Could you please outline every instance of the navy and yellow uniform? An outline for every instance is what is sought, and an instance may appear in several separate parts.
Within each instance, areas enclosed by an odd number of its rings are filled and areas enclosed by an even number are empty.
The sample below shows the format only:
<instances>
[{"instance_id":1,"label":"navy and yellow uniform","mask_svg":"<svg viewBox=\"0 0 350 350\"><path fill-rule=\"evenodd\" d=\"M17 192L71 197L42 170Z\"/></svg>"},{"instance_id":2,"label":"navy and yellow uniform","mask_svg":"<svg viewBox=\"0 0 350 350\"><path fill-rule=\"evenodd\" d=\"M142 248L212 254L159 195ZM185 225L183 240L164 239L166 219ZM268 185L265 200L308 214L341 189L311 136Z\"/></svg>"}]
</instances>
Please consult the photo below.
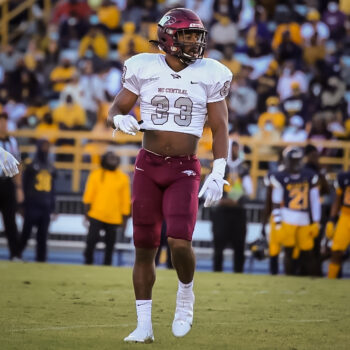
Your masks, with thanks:
<instances>
[{"instance_id":1,"label":"navy and yellow uniform","mask_svg":"<svg viewBox=\"0 0 350 350\"><path fill-rule=\"evenodd\" d=\"M303 168L298 174L290 174L285 170L275 173L271 178L273 185L281 190L281 201L283 204L281 209L282 225L280 232L280 241L284 247L295 247L301 250L312 250L314 243L314 238L318 233L317 227L313 224L315 220L312 216L311 210L310 195L311 190L317 186L318 180L318 176L313 172Z\"/></svg>"},{"instance_id":2,"label":"navy and yellow uniform","mask_svg":"<svg viewBox=\"0 0 350 350\"><path fill-rule=\"evenodd\" d=\"M50 221L50 214L54 211L55 203L54 185L55 169L49 160L42 162L37 157L32 160L28 158L25 162L25 168L22 176L24 196L24 220L21 238L20 241L20 251L22 253L26 246L31 234L33 226L37 227L36 239L37 241L36 250L36 260L41 262L46 261L47 249L47 238Z\"/></svg>"},{"instance_id":3,"label":"navy and yellow uniform","mask_svg":"<svg viewBox=\"0 0 350 350\"><path fill-rule=\"evenodd\" d=\"M350 244L350 172L343 172L337 175L337 180L335 183L336 191L337 195L341 196L341 209L339 219L336 226L332 244L332 251L345 251Z\"/></svg>"}]
</instances>

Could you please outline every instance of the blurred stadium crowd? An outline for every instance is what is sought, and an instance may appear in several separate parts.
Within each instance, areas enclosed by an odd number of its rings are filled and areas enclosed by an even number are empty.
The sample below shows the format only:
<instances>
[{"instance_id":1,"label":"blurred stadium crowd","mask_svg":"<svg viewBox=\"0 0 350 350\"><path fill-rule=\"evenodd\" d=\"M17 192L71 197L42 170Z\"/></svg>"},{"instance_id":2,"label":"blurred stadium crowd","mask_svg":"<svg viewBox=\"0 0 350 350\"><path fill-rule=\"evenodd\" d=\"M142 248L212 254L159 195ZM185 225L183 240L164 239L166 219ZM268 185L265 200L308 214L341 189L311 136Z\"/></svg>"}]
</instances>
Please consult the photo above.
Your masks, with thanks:
<instances>
[{"instance_id":1,"label":"blurred stadium crowd","mask_svg":"<svg viewBox=\"0 0 350 350\"><path fill-rule=\"evenodd\" d=\"M346 0L299 0L295 1L259 0L144 0L61 0L52 2L53 7L49 24L45 20L43 14L43 2L38 1L33 9L34 20L29 22L26 16L17 16L11 22L12 28L23 31L17 40L3 47L0 53L0 113L7 122L9 132L23 129L36 130L43 136L50 130L84 130L110 135L112 131L106 127L107 112L114 97L121 88L123 62L133 55L144 52L159 52L158 48L148 41L156 39L158 21L167 10L176 7L185 7L193 10L200 16L209 32L209 40L206 55L223 63L232 71L234 77L227 100L229 112L230 136L251 136L253 140L280 140L289 142L315 140L350 140L350 2ZM337 157L342 150L320 147L310 151L318 163L318 155ZM261 153L277 153L275 149L267 146L260 149ZM265 169L277 170L278 163L270 162ZM323 226L328 221L330 202L328 197L328 211L323 218ZM236 158L245 158L241 154L250 149L241 147ZM131 113L140 120L139 109L137 105ZM62 144L62 140L51 139L52 144ZM15 7L21 1L13 0L9 5ZM317 171L321 174L320 164L316 163ZM257 253L261 253L260 246L255 248Z\"/></svg>"},{"instance_id":2,"label":"blurred stadium crowd","mask_svg":"<svg viewBox=\"0 0 350 350\"><path fill-rule=\"evenodd\" d=\"M38 129L44 132L48 129L81 130L104 130L106 114L109 104L120 88L121 71L124 60L137 53L159 51L148 40L156 38L157 21L169 8L182 6L192 9L201 17L209 32L209 41L206 56L217 59L230 68L234 75L228 102L230 117L230 133L275 139L302 141L309 139L350 139L349 105L350 97L350 6L348 1L306 0L295 1L195 0L146 1L128 0L64 0L54 2L50 23L45 23L39 1L34 9L35 20L28 26L23 25L27 18L16 17L11 25L15 28L27 28L16 42L3 47L0 54L0 111L8 113L9 119L9 129ZM136 107L133 113L138 117L139 111ZM10 5L14 6L20 1L11 1Z\"/></svg>"}]
</instances>

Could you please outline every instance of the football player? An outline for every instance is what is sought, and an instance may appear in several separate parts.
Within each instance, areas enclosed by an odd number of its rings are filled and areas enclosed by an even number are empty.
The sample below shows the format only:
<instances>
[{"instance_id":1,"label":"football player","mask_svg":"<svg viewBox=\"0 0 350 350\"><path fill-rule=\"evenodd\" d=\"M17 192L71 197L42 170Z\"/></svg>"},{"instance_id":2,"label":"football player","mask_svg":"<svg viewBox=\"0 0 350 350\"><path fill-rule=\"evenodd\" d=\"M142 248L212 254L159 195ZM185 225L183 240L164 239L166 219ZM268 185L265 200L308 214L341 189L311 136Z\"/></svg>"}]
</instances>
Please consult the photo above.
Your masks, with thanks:
<instances>
[{"instance_id":1,"label":"football player","mask_svg":"<svg viewBox=\"0 0 350 350\"><path fill-rule=\"evenodd\" d=\"M326 226L326 234L327 238L333 241L331 249L332 252L331 257L331 261L329 265L328 276L330 278L336 278L340 270L343 255L350 243L350 171L337 174L337 179L335 183L336 191L336 198L331 209L331 216ZM340 214L338 222L336 220L339 213L340 210Z\"/></svg>"},{"instance_id":2,"label":"football player","mask_svg":"<svg viewBox=\"0 0 350 350\"><path fill-rule=\"evenodd\" d=\"M296 273L294 261L300 251L300 268L303 274L313 275L314 271L313 251L314 239L318 234L320 217L320 200L318 186L318 176L312 172L302 168L303 151L297 147L287 147L283 153L285 169L276 173L271 176L271 181L274 187L272 193L273 210L272 212L276 229L284 247L285 255L284 265L286 274L290 275Z\"/></svg>"},{"instance_id":3,"label":"football player","mask_svg":"<svg viewBox=\"0 0 350 350\"><path fill-rule=\"evenodd\" d=\"M133 282L136 301L137 327L124 341L129 342L150 342L154 340L151 318L152 298L152 290L155 280L155 265L154 260L160 241L162 221L166 221L168 242L171 252L173 265L179 278L175 314L171 330L176 337L183 337L190 331L193 320L193 308L194 304L193 281L195 266L195 258L191 243L198 207L198 197L205 196L204 207L209 207L222 197L228 145L228 114L225 99L229 91L232 75L224 65L212 59L203 58L207 37L207 32L200 19L193 11L179 7L166 13L158 23L158 46L165 54L138 54L125 61L122 79L123 87L116 97L109 111L108 122L110 126L127 134L134 135L141 129L136 119L128 114L139 97L141 111L142 127L144 131L142 147L135 162L132 197L133 235L136 251L133 272ZM204 124L208 118L213 138L212 148L214 159L212 171L206 179L199 194L200 176L200 163L196 156L198 141L202 134Z\"/></svg>"}]
</instances>

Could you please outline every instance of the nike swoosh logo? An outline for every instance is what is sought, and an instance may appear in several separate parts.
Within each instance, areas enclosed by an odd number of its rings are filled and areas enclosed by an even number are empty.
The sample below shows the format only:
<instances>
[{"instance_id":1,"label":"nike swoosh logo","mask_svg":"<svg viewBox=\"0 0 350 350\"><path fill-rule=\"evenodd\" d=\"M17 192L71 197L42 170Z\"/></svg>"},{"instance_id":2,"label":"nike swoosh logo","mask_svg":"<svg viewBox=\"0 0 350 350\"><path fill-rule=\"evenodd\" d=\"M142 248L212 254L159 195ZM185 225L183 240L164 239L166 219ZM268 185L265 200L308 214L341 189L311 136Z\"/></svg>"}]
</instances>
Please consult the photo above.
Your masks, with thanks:
<instances>
[{"instance_id":1,"label":"nike swoosh logo","mask_svg":"<svg viewBox=\"0 0 350 350\"><path fill-rule=\"evenodd\" d=\"M140 171L144 171L144 169L139 168L136 166L135 165L135 169Z\"/></svg>"},{"instance_id":2,"label":"nike swoosh logo","mask_svg":"<svg viewBox=\"0 0 350 350\"><path fill-rule=\"evenodd\" d=\"M192 81L189 83L194 84L199 84L199 82L194 82Z\"/></svg>"}]
</instances>

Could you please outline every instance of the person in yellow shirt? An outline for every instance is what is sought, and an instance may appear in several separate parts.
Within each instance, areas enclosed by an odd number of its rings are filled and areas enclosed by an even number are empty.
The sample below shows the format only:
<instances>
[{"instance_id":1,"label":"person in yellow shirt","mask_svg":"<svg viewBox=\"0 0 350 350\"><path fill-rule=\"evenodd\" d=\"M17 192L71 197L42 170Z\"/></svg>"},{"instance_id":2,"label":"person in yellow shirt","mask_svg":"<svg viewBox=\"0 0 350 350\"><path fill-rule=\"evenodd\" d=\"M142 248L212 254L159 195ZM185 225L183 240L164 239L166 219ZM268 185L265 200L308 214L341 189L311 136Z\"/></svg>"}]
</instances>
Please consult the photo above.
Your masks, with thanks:
<instances>
[{"instance_id":1,"label":"person in yellow shirt","mask_svg":"<svg viewBox=\"0 0 350 350\"><path fill-rule=\"evenodd\" d=\"M331 261L329 265L328 278L334 279L338 276L341 266L344 254L350 244L350 171L346 172L342 172L337 175L337 179L335 183L336 193L336 198L332 206L329 220L327 223L325 232L328 239L332 241L332 250ZM340 215L338 221L336 219L339 213L340 210Z\"/></svg>"},{"instance_id":2,"label":"person in yellow shirt","mask_svg":"<svg viewBox=\"0 0 350 350\"><path fill-rule=\"evenodd\" d=\"M72 65L70 60L67 58L62 58L61 62L58 66L53 69L50 75L50 81L52 85L52 90L57 93L61 92L65 87L67 83L69 83L77 73L77 72L76 68Z\"/></svg>"},{"instance_id":3,"label":"person in yellow shirt","mask_svg":"<svg viewBox=\"0 0 350 350\"><path fill-rule=\"evenodd\" d=\"M129 58L130 46L133 46L133 50L135 54L140 53L146 52L150 52L151 46L147 39L146 39L140 35L135 33L136 28L134 22L126 22L123 26L123 31L124 33L118 44L118 52L120 57L122 61Z\"/></svg>"},{"instance_id":4,"label":"person in yellow shirt","mask_svg":"<svg viewBox=\"0 0 350 350\"><path fill-rule=\"evenodd\" d=\"M267 111L265 113L261 114L259 118L258 119L258 125L260 129L264 128L265 124L270 122L277 130L282 131L286 123L286 119L284 114L280 111L279 106L279 101L278 97L272 96L266 100Z\"/></svg>"},{"instance_id":5,"label":"person in yellow shirt","mask_svg":"<svg viewBox=\"0 0 350 350\"><path fill-rule=\"evenodd\" d=\"M128 175L119 170L120 159L114 152L107 152L102 156L101 167L91 172L88 178L83 197L83 202L85 205L86 214L89 221L89 230L87 235L86 248L84 254L85 260L85 264L93 264L93 257L96 244L99 240L100 235L100 231L105 230L105 242L106 246L105 250L104 265L112 265L113 250L116 238L116 231L118 227L125 225L127 217L130 215L131 199L130 190L130 181Z\"/></svg>"},{"instance_id":6,"label":"person in yellow shirt","mask_svg":"<svg viewBox=\"0 0 350 350\"><path fill-rule=\"evenodd\" d=\"M102 59L106 59L108 57L109 49L108 41L101 31L99 30L97 26L93 26L85 36L81 40L79 47L79 58L84 57L87 51L92 51L92 53Z\"/></svg>"},{"instance_id":7,"label":"person in yellow shirt","mask_svg":"<svg viewBox=\"0 0 350 350\"><path fill-rule=\"evenodd\" d=\"M84 109L77 103L73 99L71 95L67 95L65 102L59 105L53 112L53 118L54 122L59 124L61 128L66 129L71 129L75 130L84 128L86 125L86 113Z\"/></svg>"},{"instance_id":8,"label":"person in yellow shirt","mask_svg":"<svg viewBox=\"0 0 350 350\"><path fill-rule=\"evenodd\" d=\"M97 13L98 18L100 23L110 30L115 30L120 25L121 13L119 9L113 1L109 0L103 0L101 6L98 8Z\"/></svg>"},{"instance_id":9,"label":"person in yellow shirt","mask_svg":"<svg viewBox=\"0 0 350 350\"><path fill-rule=\"evenodd\" d=\"M286 31L289 31L290 35L290 40L295 44L301 47L303 39L302 41L302 39L300 27L298 23L294 22L289 22L291 23L282 23L278 25L275 31L271 46L272 46L273 50L277 50L277 49L280 45L282 42L283 36Z\"/></svg>"},{"instance_id":10,"label":"person in yellow shirt","mask_svg":"<svg viewBox=\"0 0 350 350\"><path fill-rule=\"evenodd\" d=\"M55 144L57 140L55 137L51 137L50 134L57 132L59 128L58 124L53 122L53 118L51 112L47 112L39 123L36 128L36 130L42 137L46 136L47 137L50 144Z\"/></svg>"}]
</instances>

